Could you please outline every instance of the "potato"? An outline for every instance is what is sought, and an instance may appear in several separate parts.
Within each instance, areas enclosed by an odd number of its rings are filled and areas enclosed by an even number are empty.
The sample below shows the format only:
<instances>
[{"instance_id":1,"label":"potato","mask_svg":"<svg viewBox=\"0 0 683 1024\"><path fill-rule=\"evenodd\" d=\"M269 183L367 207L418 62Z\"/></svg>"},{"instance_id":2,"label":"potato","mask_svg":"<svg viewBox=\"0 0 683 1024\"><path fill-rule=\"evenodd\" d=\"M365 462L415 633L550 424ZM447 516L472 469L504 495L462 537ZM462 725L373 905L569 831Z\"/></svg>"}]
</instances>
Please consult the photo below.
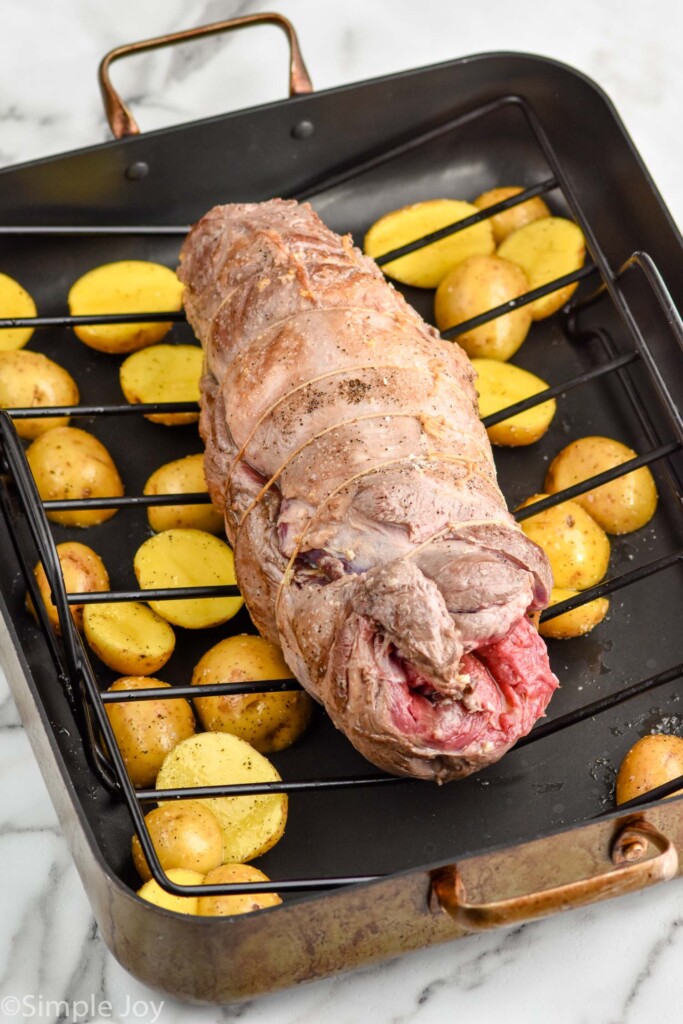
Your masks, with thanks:
<instances>
[{"instance_id":1,"label":"potato","mask_svg":"<svg viewBox=\"0 0 683 1024\"><path fill-rule=\"evenodd\" d=\"M202 453L185 457L162 465L150 476L145 485L143 493L149 495L208 492L204 474ZM177 527L201 529L210 533L218 534L223 533L224 523L223 515L209 503L205 505L182 505L151 507L147 510L148 520L152 529L158 532Z\"/></svg>"},{"instance_id":2,"label":"potato","mask_svg":"<svg viewBox=\"0 0 683 1024\"><path fill-rule=\"evenodd\" d=\"M164 666L171 656L175 647L175 634L168 622L159 616L148 605L138 602L112 602L89 605L84 609L83 618L85 636L91 648L101 661L116 672L137 676L150 675Z\"/></svg>"},{"instance_id":3,"label":"potato","mask_svg":"<svg viewBox=\"0 0 683 1024\"><path fill-rule=\"evenodd\" d=\"M56 547L67 593L103 592L109 589L110 583L107 571L99 555L89 547L78 542L63 542ZM50 586L43 565L39 561L34 570L34 575L52 627L57 635L61 635L61 627L56 606L52 600ZM70 612L78 631L83 632L84 605L70 605ZM33 616L37 618L31 599L27 596L27 607Z\"/></svg>"},{"instance_id":4,"label":"potato","mask_svg":"<svg viewBox=\"0 0 683 1024\"><path fill-rule=\"evenodd\" d=\"M70 289L68 299L70 313L75 316L176 311L181 310L183 288L173 271L162 265L147 261L131 260L111 263L96 267L79 278ZM78 338L91 348L107 353L122 354L133 352L159 341L166 335L172 326L171 322L155 323L140 323L105 325L75 325L74 331Z\"/></svg>"},{"instance_id":5,"label":"potato","mask_svg":"<svg viewBox=\"0 0 683 1024\"><path fill-rule=\"evenodd\" d=\"M541 197L535 197L494 216L490 220L496 244L500 245L510 234L528 223L550 216L550 210ZM478 196L474 201L474 206L481 210L496 204L521 193L524 190L520 187L498 187L485 192Z\"/></svg>"},{"instance_id":6,"label":"potato","mask_svg":"<svg viewBox=\"0 0 683 1024\"><path fill-rule=\"evenodd\" d=\"M609 602L607 598L598 598L579 607L540 624L539 631L543 637L557 639L567 639L581 636L589 632L604 620L609 608ZM575 590L553 587L551 592L550 607L578 595L579 591Z\"/></svg>"},{"instance_id":7,"label":"potato","mask_svg":"<svg viewBox=\"0 0 683 1024\"><path fill-rule=\"evenodd\" d=\"M198 898L193 896L189 897L180 897L168 892L161 887L155 880L151 879L144 884L138 891L137 895L147 901L165 909L184 914L197 915ZM168 878L173 882L180 885L198 885L203 883L204 877L200 872L179 868L171 868L166 873Z\"/></svg>"},{"instance_id":8,"label":"potato","mask_svg":"<svg viewBox=\"0 0 683 1024\"><path fill-rule=\"evenodd\" d=\"M158 345L128 357L120 367L119 377L122 390L127 400L132 403L178 402L199 401L199 382L202 371L203 357L202 349L195 345ZM186 413L164 414L160 413L145 416L149 421L170 426L188 424L198 421L199 413Z\"/></svg>"},{"instance_id":9,"label":"potato","mask_svg":"<svg viewBox=\"0 0 683 1024\"><path fill-rule=\"evenodd\" d=\"M683 738L674 735L657 734L643 736L629 749L618 771L616 783L616 803L622 804L683 775ZM674 797L683 793L682 789L670 795Z\"/></svg>"},{"instance_id":10,"label":"potato","mask_svg":"<svg viewBox=\"0 0 683 1024\"><path fill-rule=\"evenodd\" d=\"M79 392L76 383L67 371L47 357L37 352L23 350L11 351L0 351L0 409L76 405L79 400ZM33 439L52 429L69 425L69 416L43 418L15 419L14 424L19 437Z\"/></svg>"},{"instance_id":11,"label":"potato","mask_svg":"<svg viewBox=\"0 0 683 1024\"><path fill-rule=\"evenodd\" d=\"M195 708L204 728L210 731L225 732L241 737L262 753L276 752L290 746L303 734L310 720L312 712L312 700L305 692L291 692L193 698ZM207 651L195 667L192 678L192 685L286 678L294 678L279 648L265 638L254 635L241 635L226 638Z\"/></svg>"},{"instance_id":12,"label":"potato","mask_svg":"<svg viewBox=\"0 0 683 1024\"><path fill-rule=\"evenodd\" d=\"M650 520L656 511L658 496L653 476L647 467L643 467L574 498L607 533L624 534L640 529ZM558 454L550 465L544 486L548 493L555 493L636 457L636 452L620 442L606 437L588 436L573 441Z\"/></svg>"},{"instance_id":13,"label":"potato","mask_svg":"<svg viewBox=\"0 0 683 1024\"><path fill-rule=\"evenodd\" d=\"M272 764L245 741L229 734L219 733L200 733L179 744L167 754L157 778L157 789L280 781L280 776ZM287 796L283 792L263 795L204 798L199 801L210 809L218 819L223 833L225 861L240 863L250 861L271 849L283 834L287 817Z\"/></svg>"},{"instance_id":14,"label":"potato","mask_svg":"<svg viewBox=\"0 0 683 1024\"><path fill-rule=\"evenodd\" d=\"M155 850L164 871L177 868L186 869L205 874L223 863L223 835L218 821L213 813L205 806L197 801L181 800L155 808L144 817ZM149 880L152 876L138 836L134 835L132 839L132 856L135 867L143 881Z\"/></svg>"},{"instance_id":15,"label":"potato","mask_svg":"<svg viewBox=\"0 0 683 1024\"><path fill-rule=\"evenodd\" d=\"M546 217L523 226L508 236L497 250L497 255L519 265L525 272L532 290L579 269L583 265L585 254L585 241L580 228L572 221L557 217ZM574 283L536 300L528 306L534 320L544 319L557 311L568 302L579 283Z\"/></svg>"},{"instance_id":16,"label":"potato","mask_svg":"<svg viewBox=\"0 0 683 1024\"><path fill-rule=\"evenodd\" d=\"M182 741L192 736L195 731L195 720L189 703L181 698L162 700L140 700L130 699L121 703L106 704L106 711L129 776L133 786L146 787L152 785L166 755ZM169 684L154 678L131 676L118 679L109 687L109 691L132 690L150 688L168 688Z\"/></svg>"},{"instance_id":17,"label":"potato","mask_svg":"<svg viewBox=\"0 0 683 1024\"><path fill-rule=\"evenodd\" d=\"M489 359L472 359L478 376L475 385L479 398L479 414L484 418L526 398L545 390L548 386L545 381L531 373L516 366ZM548 429L556 411L556 401L551 399L486 429L492 443L503 446L519 446L531 444L539 440Z\"/></svg>"},{"instance_id":18,"label":"potato","mask_svg":"<svg viewBox=\"0 0 683 1024\"><path fill-rule=\"evenodd\" d=\"M16 318L35 317L37 313L35 303L31 296L17 281L5 274L0 273L0 317L5 318ZM0 352L6 352L23 348L33 335L34 328L0 328Z\"/></svg>"},{"instance_id":19,"label":"potato","mask_svg":"<svg viewBox=\"0 0 683 1024\"><path fill-rule=\"evenodd\" d=\"M492 254L495 248L492 228L487 220L475 225L382 266L382 270L391 278L406 284L425 288L436 287L451 270L469 256ZM372 225L364 238L364 251L368 256L377 257L415 240L427 234L476 214L478 209L469 203L452 199L435 199L410 205L388 213Z\"/></svg>"},{"instance_id":20,"label":"potato","mask_svg":"<svg viewBox=\"0 0 683 1024\"><path fill-rule=\"evenodd\" d=\"M522 521L520 525L527 536L544 550L550 562L555 587L580 590L594 586L602 580L607 570L610 553L610 543L605 533L584 510L581 506L571 501L567 501ZM523 508L547 496L537 493L518 507Z\"/></svg>"},{"instance_id":21,"label":"potato","mask_svg":"<svg viewBox=\"0 0 683 1024\"><path fill-rule=\"evenodd\" d=\"M255 893L218 896L202 896L198 898L197 914L207 916L229 916L247 913L274 906L283 902L276 893ZM208 885L270 881L267 875L252 866L243 864L226 864L209 871L202 884Z\"/></svg>"},{"instance_id":22,"label":"potato","mask_svg":"<svg viewBox=\"0 0 683 1024\"><path fill-rule=\"evenodd\" d=\"M444 331L482 313L486 312L523 294L530 289L524 271L512 263L495 256L471 256L455 267L442 281L436 291L434 309L436 323L440 331ZM526 306L498 317L481 326L459 335L455 339L470 357L479 356L506 361L516 352L525 339L532 322L530 309Z\"/></svg>"},{"instance_id":23,"label":"potato","mask_svg":"<svg viewBox=\"0 0 683 1024\"><path fill-rule=\"evenodd\" d=\"M234 585L236 581L233 552L225 542L207 532L193 529L175 529L162 532L145 541L134 555L134 570L141 589L220 585ZM150 606L167 621L186 628L195 629L218 625L232 618L242 607L243 597L234 597L149 601Z\"/></svg>"}]
</instances>

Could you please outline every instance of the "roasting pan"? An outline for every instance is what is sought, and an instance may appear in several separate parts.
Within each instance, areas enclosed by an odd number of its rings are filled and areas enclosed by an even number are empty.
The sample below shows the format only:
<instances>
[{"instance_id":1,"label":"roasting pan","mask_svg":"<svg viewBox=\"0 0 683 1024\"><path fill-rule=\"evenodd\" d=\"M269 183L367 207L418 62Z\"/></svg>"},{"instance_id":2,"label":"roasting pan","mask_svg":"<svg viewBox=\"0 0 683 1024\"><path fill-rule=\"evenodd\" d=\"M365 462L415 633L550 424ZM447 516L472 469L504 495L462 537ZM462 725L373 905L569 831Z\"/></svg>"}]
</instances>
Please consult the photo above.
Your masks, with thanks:
<instances>
[{"instance_id":1,"label":"roasting pan","mask_svg":"<svg viewBox=\"0 0 683 1024\"><path fill-rule=\"evenodd\" d=\"M683 837L683 801L661 798L681 786L680 780L614 812L613 775L627 748L646 731L681 731L682 585L680 577L683 377L681 369L682 240L608 98L583 74L548 59L516 53L485 54L313 94L289 22L270 15L237 19L190 35L268 20L287 30L293 48L289 100L141 135L109 83L109 64L130 48L112 51L101 67L107 110L117 141L0 171L0 269L18 278L35 296L41 319L29 347L47 353L76 377L83 397L74 421L104 440L124 477L127 497L116 517L86 533L48 526L9 417L1 414L0 653L15 698L105 941L123 966L143 981L178 997L201 1002L235 1001L425 946L627 892L675 876ZM554 211L577 219L589 241L590 261L569 311L536 325L515 361L546 379L558 395L558 412L548 435L529 449L495 450L501 486L511 507L542 486L547 461L572 437L595 433L616 437L640 451L656 477L661 504L645 529L614 541L608 580L597 591L611 593L610 617L586 638L549 642L551 662L562 683L544 722L498 764L448 787L386 777L363 761L320 711L303 741L273 758L291 795L287 835L260 863L284 898L282 906L235 918L191 918L159 909L138 899L129 840L146 807L125 784L115 748L110 763L99 744L100 730L111 740L99 695L114 675L91 664L72 630L55 561L54 542L81 538L102 554L118 596L135 589L131 554L148 533L141 487L154 467L201 448L195 427L164 428L121 405L116 358L93 352L74 339L65 309L68 287L85 269L119 258L148 258L174 265L185 227L215 203L283 196L308 197L329 226L360 239L372 221L391 208L435 196L468 197L509 182L543 194ZM64 641L57 641L24 611L25 591L38 557L46 564L64 625ZM198 656L221 637L250 628L245 611L226 626L182 638L162 677L181 688ZM406 296L429 320L430 298L407 288ZM188 324L177 322L170 338L190 341ZM139 50L174 41L181 35L138 45Z\"/></svg>"}]
</instances>

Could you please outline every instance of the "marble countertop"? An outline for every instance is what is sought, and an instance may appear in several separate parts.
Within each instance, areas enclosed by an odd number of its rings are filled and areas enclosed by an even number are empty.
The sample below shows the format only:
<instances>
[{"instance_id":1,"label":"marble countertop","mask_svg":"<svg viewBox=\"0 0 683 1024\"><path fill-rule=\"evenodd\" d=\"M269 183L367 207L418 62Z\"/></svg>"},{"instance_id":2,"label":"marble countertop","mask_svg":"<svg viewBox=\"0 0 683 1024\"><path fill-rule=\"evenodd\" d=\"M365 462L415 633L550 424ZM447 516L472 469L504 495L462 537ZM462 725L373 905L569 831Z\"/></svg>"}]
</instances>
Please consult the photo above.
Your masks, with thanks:
<instances>
[{"instance_id":1,"label":"marble countertop","mask_svg":"<svg viewBox=\"0 0 683 1024\"><path fill-rule=\"evenodd\" d=\"M102 942L5 681L0 670L0 907L0 1024L21 1020L16 999L23 1000L24 1019L204 1024L239 1018L253 1024L351 1024L372 1019L376 1024L463 1022L521 1024L550 1019L556 1024L630 1024L680 1021L683 1003L678 972L683 951L683 885L678 882L625 899L414 954L386 964L222 1010L184 1007L141 986L121 969ZM575 0L571 6L528 0L518 8L492 0L468 7L445 0L345 0L278 0L274 7L294 20L315 86L322 88L481 51L518 50L548 55L576 66L598 81L612 97L676 220L683 221L683 141L679 112L683 80L683 6L668 0L650 6L635 0ZM95 79L98 58L115 44L264 8L262 4L233 0L205 0L189 5L183 0L59 0L4 0L0 49L0 166L103 141L108 137ZM129 61L114 77L146 130L283 96L286 66L282 41L274 30L258 29L255 33ZM264 79L259 68L276 69Z\"/></svg>"}]
</instances>

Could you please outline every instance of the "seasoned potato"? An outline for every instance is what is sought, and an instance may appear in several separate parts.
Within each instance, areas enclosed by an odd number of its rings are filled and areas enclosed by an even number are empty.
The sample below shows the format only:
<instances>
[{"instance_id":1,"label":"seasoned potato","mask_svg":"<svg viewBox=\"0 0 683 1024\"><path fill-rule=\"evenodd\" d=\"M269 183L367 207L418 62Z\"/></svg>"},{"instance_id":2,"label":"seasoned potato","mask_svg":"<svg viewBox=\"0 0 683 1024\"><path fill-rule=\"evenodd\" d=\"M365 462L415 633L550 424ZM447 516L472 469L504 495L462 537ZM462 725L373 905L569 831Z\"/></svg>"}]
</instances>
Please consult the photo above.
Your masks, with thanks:
<instances>
[{"instance_id":1,"label":"seasoned potato","mask_svg":"<svg viewBox=\"0 0 683 1024\"><path fill-rule=\"evenodd\" d=\"M85 636L91 648L101 661L116 672L137 676L150 675L163 667L172 655L175 645L175 634L168 622L159 616L148 605L138 602L112 602L101 604L87 605L83 614Z\"/></svg>"},{"instance_id":2,"label":"seasoned potato","mask_svg":"<svg viewBox=\"0 0 683 1024\"><path fill-rule=\"evenodd\" d=\"M442 281L436 291L434 308L436 323L440 331L444 331L482 313L486 312L525 293L529 288L527 277L517 265L494 255L470 257L455 267ZM470 357L479 356L506 361L516 352L525 339L532 322L529 306L525 306L497 318L481 326L457 336L456 341Z\"/></svg>"},{"instance_id":3,"label":"seasoned potato","mask_svg":"<svg viewBox=\"0 0 683 1024\"><path fill-rule=\"evenodd\" d=\"M469 256L477 254L491 254L495 248L492 228L487 220L384 265L382 269L388 276L403 283L426 288L438 286L448 272ZM364 239L364 251L368 256L377 257L446 226L469 217L478 212L476 207L466 202L450 199L435 199L414 204L388 213L371 226Z\"/></svg>"},{"instance_id":4,"label":"seasoned potato","mask_svg":"<svg viewBox=\"0 0 683 1024\"><path fill-rule=\"evenodd\" d=\"M152 785L166 755L182 741L192 736L195 731L195 720L189 703L182 698L162 700L130 700L120 703L106 705L106 711L132 784L138 788ZM169 684L154 678L142 677L124 677L117 680L109 687L110 691L130 690L150 688L168 688Z\"/></svg>"},{"instance_id":5,"label":"seasoned potato","mask_svg":"<svg viewBox=\"0 0 683 1024\"><path fill-rule=\"evenodd\" d=\"M219 733L201 733L175 746L166 757L157 778L156 789L161 789L280 781L280 776L272 764L245 741L229 734ZM223 833L225 861L240 863L250 861L271 849L283 834L287 816L287 795L282 793L208 798L199 801L210 809L218 819Z\"/></svg>"},{"instance_id":6,"label":"seasoned potato","mask_svg":"<svg viewBox=\"0 0 683 1024\"><path fill-rule=\"evenodd\" d=\"M26 456L42 500L55 500L121 496L125 491L117 469L107 449L97 438L83 430L71 427L61 427L49 431L36 439L27 450ZM54 511L47 512L47 518L64 526L88 527L100 524L115 515L117 509Z\"/></svg>"},{"instance_id":7,"label":"seasoned potato","mask_svg":"<svg viewBox=\"0 0 683 1024\"><path fill-rule=\"evenodd\" d=\"M166 891L154 880L150 878L138 891L137 895L147 901L165 909L184 914L194 915L198 914L198 898L193 896L189 897L180 897ZM168 878L173 882L180 885L198 885L203 883L204 877L200 872L179 868L171 868L166 873Z\"/></svg>"},{"instance_id":8,"label":"seasoned potato","mask_svg":"<svg viewBox=\"0 0 683 1024\"><path fill-rule=\"evenodd\" d=\"M510 234L528 223L550 216L550 210L541 197L535 197L494 216L490 219L496 244L500 245ZM522 187L498 187L485 192L478 196L474 201L474 205L479 209L487 208L523 192Z\"/></svg>"},{"instance_id":9,"label":"seasoned potato","mask_svg":"<svg viewBox=\"0 0 683 1024\"><path fill-rule=\"evenodd\" d=\"M128 357L120 367L120 385L127 400L132 403L142 403L199 401L199 382L202 371L203 356L201 347L194 345L158 345ZM145 416L150 421L170 426L187 424L198 421L199 413L184 413L166 414L160 413Z\"/></svg>"},{"instance_id":10,"label":"seasoned potato","mask_svg":"<svg viewBox=\"0 0 683 1024\"><path fill-rule=\"evenodd\" d=\"M36 306L31 296L17 281L5 274L0 273L0 317L5 318L18 318L33 317L37 315ZM33 335L33 328L1 328L0 333L0 352L4 352L23 348Z\"/></svg>"},{"instance_id":11,"label":"seasoned potato","mask_svg":"<svg viewBox=\"0 0 683 1024\"><path fill-rule=\"evenodd\" d=\"M162 532L144 542L135 554L134 570L141 589L220 585L234 585L236 581L232 551L224 541L204 531L192 529L175 529ZM195 629L218 625L232 618L243 605L243 597L233 597L149 601L150 606L166 620L178 626Z\"/></svg>"},{"instance_id":12,"label":"seasoned potato","mask_svg":"<svg viewBox=\"0 0 683 1024\"><path fill-rule=\"evenodd\" d=\"M595 585L602 580L607 570L610 553L610 543L605 533L581 507L570 500L522 521L520 525L527 536L544 550L550 562L555 586L561 588L583 590ZM528 499L519 508L523 508L547 496L543 494L537 494Z\"/></svg>"},{"instance_id":13,"label":"seasoned potato","mask_svg":"<svg viewBox=\"0 0 683 1024\"><path fill-rule=\"evenodd\" d=\"M197 911L198 915L213 916L229 916L247 913L274 906L283 902L276 893L256 893L254 894L242 894L199 897ZM252 866L243 864L226 864L210 871L203 880L205 885L270 881L267 875Z\"/></svg>"},{"instance_id":14,"label":"seasoned potato","mask_svg":"<svg viewBox=\"0 0 683 1024\"><path fill-rule=\"evenodd\" d=\"M150 476L145 485L143 494L148 495L207 492L207 486L204 474L202 453L188 456L162 465ZM219 534L223 532L224 523L223 516L209 503L205 505L182 505L149 507L147 511L149 523L152 529L158 532L178 527L199 529L210 533Z\"/></svg>"},{"instance_id":15,"label":"seasoned potato","mask_svg":"<svg viewBox=\"0 0 683 1024\"><path fill-rule=\"evenodd\" d=\"M572 221L557 217L547 217L528 224L511 233L500 246L497 252L499 256L519 265L524 271L529 281L530 290L540 287L555 279L577 270L583 265L585 254L585 241L580 228ZM543 319L553 314L569 301L579 283L574 283L538 299L528 306L534 320Z\"/></svg>"},{"instance_id":16,"label":"seasoned potato","mask_svg":"<svg viewBox=\"0 0 683 1024\"><path fill-rule=\"evenodd\" d=\"M545 390L548 386L542 379L516 366L489 359L472 359L478 375L475 385L479 398L479 412L483 419L519 401ZM503 446L519 446L531 444L539 440L548 429L556 411L556 401L552 399L486 429L492 443Z\"/></svg>"},{"instance_id":17,"label":"seasoned potato","mask_svg":"<svg viewBox=\"0 0 683 1024\"><path fill-rule=\"evenodd\" d=\"M574 498L606 532L613 534L626 534L639 529L650 520L656 511L658 496L653 476L647 467L642 467L628 474ZM622 443L606 437L588 436L573 441L558 454L550 465L544 486L548 493L555 493L636 457L637 453Z\"/></svg>"},{"instance_id":18,"label":"seasoned potato","mask_svg":"<svg viewBox=\"0 0 683 1024\"><path fill-rule=\"evenodd\" d=\"M78 403L79 395L77 385L69 373L56 363L40 353L24 350L11 351L0 351L0 409L74 405ZM31 440L52 429L69 425L69 416L44 418L14 419L15 427L20 437ZM3 338L0 331L0 347Z\"/></svg>"},{"instance_id":19,"label":"seasoned potato","mask_svg":"<svg viewBox=\"0 0 683 1024\"><path fill-rule=\"evenodd\" d=\"M144 817L154 847L162 867L166 872L170 869L181 868L199 872L203 875L223 864L223 835L218 821L213 813L205 806L196 801L180 800L155 808ZM152 877L138 836L134 835L132 839L132 856L135 867L144 882Z\"/></svg>"},{"instance_id":20,"label":"seasoned potato","mask_svg":"<svg viewBox=\"0 0 683 1024\"><path fill-rule=\"evenodd\" d=\"M183 288L173 271L162 265L147 261L131 260L111 263L96 267L79 278L71 287L68 297L69 312L74 316L177 311L181 309ZM169 322L102 325L76 325L74 331L78 338L90 347L99 351L116 354L130 353L160 341L173 325Z\"/></svg>"},{"instance_id":21,"label":"seasoned potato","mask_svg":"<svg viewBox=\"0 0 683 1024\"><path fill-rule=\"evenodd\" d=\"M312 711L312 700L305 692L292 692L194 698L194 705L204 728L210 731L225 732L241 737L262 753L271 753L288 747L300 737L309 723ZM265 638L254 635L240 635L226 638L207 651L195 667L192 678L192 685L286 678L293 678L279 648Z\"/></svg>"},{"instance_id":22,"label":"seasoned potato","mask_svg":"<svg viewBox=\"0 0 683 1024\"><path fill-rule=\"evenodd\" d=\"M643 736L629 749L618 771L616 783L616 803L622 804L683 775L683 738L674 735L657 734ZM676 796L683 793L682 788L670 796Z\"/></svg>"},{"instance_id":23,"label":"seasoned potato","mask_svg":"<svg viewBox=\"0 0 683 1024\"><path fill-rule=\"evenodd\" d=\"M557 639L567 639L576 637L586 634L604 620L609 608L609 602L607 598L598 598L579 607L540 624L539 631L543 637ZM550 607L576 596L580 592L575 590L553 587L551 592Z\"/></svg>"},{"instance_id":24,"label":"seasoned potato","mask_svg":"<svg viewBox=\"0 0 683 1024\"><path fill-rule=\"evenodd\" d=\"M67 593L103 592L109 589L110 582L107 571L99 555L89 547L78 542L65 542L57 545L57 551ZM43 565L39 562L33 571L51 624L57 635L61 635L61 628L56 606L52 600L50 586ZM83 631L84 605L71 605L70 610L73 620L79 631ZM27 596L27 608L36 618L36 613L31 599Z\"/></svg>"}]
</instances>

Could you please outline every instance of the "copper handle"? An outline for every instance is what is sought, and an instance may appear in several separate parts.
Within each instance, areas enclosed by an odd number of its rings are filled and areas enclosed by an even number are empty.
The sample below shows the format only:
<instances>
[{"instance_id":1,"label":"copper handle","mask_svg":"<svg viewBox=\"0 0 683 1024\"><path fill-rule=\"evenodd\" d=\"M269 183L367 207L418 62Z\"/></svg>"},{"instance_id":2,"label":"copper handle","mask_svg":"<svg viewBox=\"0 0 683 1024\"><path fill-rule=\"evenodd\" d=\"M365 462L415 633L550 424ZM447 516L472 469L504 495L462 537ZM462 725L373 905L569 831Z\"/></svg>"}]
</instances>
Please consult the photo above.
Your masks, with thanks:
<instances>
[{"instance_id":1,"label":"copper handle","mask_svg":"<svg viewBox=\"0 0 683 1024\"><path fill-rule=\"evenodd\" d=\"M678 868L678 854L672 842L643 820L624 826L613 840L611 851L611 858L614 868L602 874L538 892L481 904L468 902L464 883L456 865L449 865L434 872L432 877L430 903L433 910L444 911L460 924L474 930L484 930L533 920L560 911L596 902L606 898L632 892L674 877ZM657 856L645 858L651 844L658 851Z\"/></svg>"},{"instance_id":2,"label":"copper handle","mask_svg":"<svg viewBox=\"0 0 683 1024\"><path fill-rule=\"evenodd\" d=\"M133 116L111 83L109 71L111 64L122 57L228 31L255 24L273 24L281 28L287 35L290 47L290 61L289 90L290 96L313 92L313 87L301 53L297 35L290 21L279 13L270 12L249 15L201 26L154 38L117 47L108 52L100 63L98 77L107 119L112 132L116 139L139 134L140 130Z\"/></svg>"}]
</instances>

